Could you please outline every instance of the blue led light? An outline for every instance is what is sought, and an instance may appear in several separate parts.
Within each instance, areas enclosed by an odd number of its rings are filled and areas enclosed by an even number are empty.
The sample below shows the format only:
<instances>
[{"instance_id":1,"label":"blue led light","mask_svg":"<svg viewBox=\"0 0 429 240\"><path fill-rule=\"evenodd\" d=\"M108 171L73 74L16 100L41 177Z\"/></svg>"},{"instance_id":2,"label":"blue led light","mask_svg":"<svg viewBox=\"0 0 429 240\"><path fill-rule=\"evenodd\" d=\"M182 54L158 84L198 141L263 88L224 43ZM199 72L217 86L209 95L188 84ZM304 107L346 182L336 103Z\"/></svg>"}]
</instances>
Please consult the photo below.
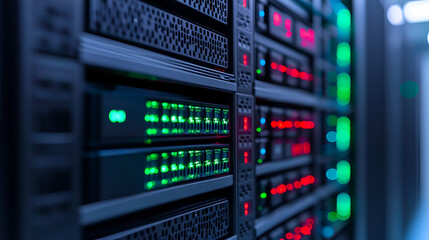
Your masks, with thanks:
<instances>
[{"instance_id":1,"label":"blue led light","mask_svg":"<svg viewBox=\"0 0 429 240\"><path fill-rule=\"evenodd\" d=\"M326 137L327 141L332 142L330 143L336 142L337 134L335 131L329 131L326 135Z\"/></svg>"},{"instance_id":2,"label":"blue led light","mask_svg":"<svg viewBox=\"0 0 429 240\"><path fill-rule=\"evenodd\" d=\"M325 226L324 228L323 226L322 233L324 238L331 238L334 234L334 229L330 226Z\"/></svg>"},{"instance_id":3,"label":"blue led light","mask_svg":"<svg viewBox=\"0 0 429 240\"><path fill-rule=\"evenodd\" d=\"M266 149L265 148L261 148L260 151L261 154L264 155L266 154Z\"/></svg>"},{"instance_id":4,"label":"blue led light","mask_svg":"<svg viewBox=\"0 0 429 240\"><path fill-rule=\"evenodd\" d=\"M328 169L326 173L326 177L330 180L333 181L337 179L337 170L333 168L329 168L331 169Z\"/></svg>"},{"instance_id":5,"label":"blue led light","mask_svg":"<svg viewBox=\"0 0 429 240\"><path fill-rule=\"evenodd\" d=\"M263 66L265 66L266 62L264 59L261 59L260 61L260 65Z\"/></svg>"},{"instance_id":6,"label":"blue led light","mask_svg":"<svg viewBox=\"0 0 429 240\"><path fill-rule=\"evenodd\" d=\"M260 121L261 124L265 124L266 123L266 119L265 118L261 118Z\"/></svg>"},{"instance_id":7,"label":"blue led light","mask_svg":"<svg viewBox=\"0 0 429 240\"><path fill-rule=\"evenodd\" d=\"M262 9L260 12L259 10L259 15L260 17L264 17L265 15L265 13Z\"/></svg>"}]
</instances>

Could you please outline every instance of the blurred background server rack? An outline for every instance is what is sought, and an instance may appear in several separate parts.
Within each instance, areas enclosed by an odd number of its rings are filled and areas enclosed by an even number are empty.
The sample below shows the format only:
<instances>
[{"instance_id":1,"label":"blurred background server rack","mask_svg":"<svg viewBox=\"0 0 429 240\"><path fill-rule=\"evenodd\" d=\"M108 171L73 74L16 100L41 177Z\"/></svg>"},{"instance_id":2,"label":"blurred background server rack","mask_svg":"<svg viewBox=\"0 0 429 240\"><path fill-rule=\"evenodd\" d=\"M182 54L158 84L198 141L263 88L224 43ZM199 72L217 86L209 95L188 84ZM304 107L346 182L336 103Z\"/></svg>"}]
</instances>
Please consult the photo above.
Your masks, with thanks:
<instances>
[{"instance_id":1,"label":"blurred background server rack","mask_svg":"<svg viewBox=\"0 0 429 240\"><path fill-rule=\"evenodd\" d=\"M352 239L352 218L353 190L350 185L353 160L351 153L351 59L351 6L348 1L320 0L279 1L275 0L173 0L167 1L145 0L102 0L52 1L19 0L0 4L2 32L2 55L1 110L8 113L8 118L1 118L3 148L0 154L2 163L0 193L6 197L0 206L4 213L0 220L8 222L0 233L7 239L305 239Z\"/></svg>"}]
</instances>

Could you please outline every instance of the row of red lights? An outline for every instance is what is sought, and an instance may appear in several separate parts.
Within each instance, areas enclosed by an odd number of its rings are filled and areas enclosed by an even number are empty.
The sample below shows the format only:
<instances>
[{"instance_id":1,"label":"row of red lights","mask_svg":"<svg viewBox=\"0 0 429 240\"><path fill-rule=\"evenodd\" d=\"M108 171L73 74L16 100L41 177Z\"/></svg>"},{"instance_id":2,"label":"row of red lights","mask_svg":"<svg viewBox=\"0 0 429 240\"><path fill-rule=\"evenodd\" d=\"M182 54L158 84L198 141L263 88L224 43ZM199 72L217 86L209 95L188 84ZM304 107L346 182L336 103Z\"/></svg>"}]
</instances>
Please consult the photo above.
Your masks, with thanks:
<instances>
[{"instance_id":1,"label":"row of red lights","mask_svg":"<svg viewBox=\"0 0 429 240\"><path fill-rule=\"evenodd\" d=\"M270 190L272 191L270 191L272 195L281 194L285 193L286 191L290 191L294 189L299 189L303 186L306 186L314 183L315 182L315 178L311 175L307 175L309 176L303 177L300 181L296 181L292 184L293 183L286 184L288 185L282 184Z\"/></svg>"},{"instance_id":2,"label":"row of red lights","mask_svg":"<svg viewBox=\"0 0 429 240\"><path fill-rule=\"evenodd\" d=\"M312 218L308 218L306 221L306 223L304 226L300 227L299 226L294 229L294 232L289 232L285 234L285 238L281 238L280 240L300 240L302 237L302 235L311 235L311 233L313 229L314 220Z\"/></svg>"},{"instance_id":3,"label":"row of red lights","mask_svg":"<svg viewBox=\"0 0 429 240\"><path fill-rule=\"evenodd\" d=\"M271 127L274 128L284 129L285 128L291 128L295 127L296 128L308 129L312 129L316 126L315 125L313 121L294 121L296 122L288 121L272 121L271 123Z\"/></svg>"},{"instance_id":4,"label":"row of red lights","mask_svg":"<svg viewBox=\"0 0 429 240\"><path fill-rule=\"evenodd\" d=\"M290 19L285 19L285 25L286 33L286 37L290 38L291 36L292 38L292 20ZM273 24L276 26L280 26L282 20L282 16L277 12L273 13Z\"/></svg>"},{"instance_id":5,"label":"row of red lights","mask_svg":"<svg viewBox=\"0 0 429 240\"><path fill-rule=\"evenodd\" d=\"M310 81L314 80L313 79L313 75L309 73L303 72L299 72L299 70L291 68L289 68L283 65L273 62L271 63L271 67L274 71L276 69L281 72L284 73L286 72L289 75L295 78L299 78L303 80Z\"/></svg>"},{"instance_id":6,"label":"row of red lights","mask_svg":"<svg viewBox=\"0 0 429 240\"><path fill-rule=\"evenodd\" d=\"M297 156L305 154L310 154L311 152L311 144L308 142L304 142L306 143L302 143L292 144L292 156Z\"/></svg>"},{"instance_id":7,"label":"row of red lights","mask_svg":"<svg viewBox=\"0 0 429 240\"><path fill-rule=\"evenodd\" d=\"M246 217L249 213L249 205L250 204L246 203L244 205L244 213Z\"/></svg>"}]
</instances>

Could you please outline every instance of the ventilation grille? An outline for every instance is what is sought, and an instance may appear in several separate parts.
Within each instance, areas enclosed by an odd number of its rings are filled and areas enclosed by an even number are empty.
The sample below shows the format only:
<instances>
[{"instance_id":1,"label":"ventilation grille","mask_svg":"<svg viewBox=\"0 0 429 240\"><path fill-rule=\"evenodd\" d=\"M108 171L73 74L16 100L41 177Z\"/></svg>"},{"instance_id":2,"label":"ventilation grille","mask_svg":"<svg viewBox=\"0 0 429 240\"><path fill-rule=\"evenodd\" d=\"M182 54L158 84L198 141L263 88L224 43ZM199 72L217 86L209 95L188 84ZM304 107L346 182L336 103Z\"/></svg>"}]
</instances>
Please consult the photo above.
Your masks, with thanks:
<instances>
[{"instance_id":1,"label":"ventilation grille","mask_svg":"<svg viewBox=\"0 0 429 240\"><path fill-rule=\"evenodd\" d=\"M252 86L252 84L251 73L244 71L240 71L239 73L238 82L239 86L243 88L251 88Z\"/></svg>"},{"instance_id":2,"label":"ventilation grille","mask_svg":"<svg viewBox=\"0 0 429 240\"><path fill-rule=\"evenodd\" d=\"M226 24L228 19L227 20L228 14L228 4L227 0L175 0L197 10L217 20Z\"/></svg>"},{"instance_id":3,"label":"ventilation grille","mask_svg":"<svg viewBox=\"0 0 429 240\"><path fill-rule=\"evenodd\" d=\"M239 138L239 148L248 148L252 147L252 141L253 143L251 135L240 135Z\"/></svg>"},{"instance_id":4,"label":"ventilation grille","mask_svg":"<svg viewBox=\"0 0 429 240\"><path fill-rule=\"evenodd\" d=\"M229 224L229 208L228 201L226 200L192 211L161 221L136 228L127 231L101 238L100 240L151 240L194 239L218 239L228 234Z\"/></svg>"},{"instance_id":5,"label":"ventilation grille","mask_svg":"<svg viewBox=\"0 0 429 240\"><path fill-rule=\"evenodd\" d=\"M244 237L248 234L252 232L253 228L253 225L251 221L244 221L246 222L240 223L240 228L239 237L240 239Z\"/></svg>"},{"instance_id":6,"label":"ventilation grille","mask_svg":"<svg viewBox=\"0 0 429 240\"><path fill-rule=\"evenodd\" d=\"M242 202L243 202L249 199L253 196L252 186L249 184L241 184L239 188L239 201Z\"/></svg>"},{"instance_id":7,"label":"ventilation grille","mask_svg":"<svg viewBox=\"0 0 429 240\"><path fill-rule=\"evenodd\" d=\"M228 68L228 43L227 38L182 19L145 3L135 0L91 0L89 17L90 19L90 30L96 33L155 48L183 56L188 57L224 68Z\"/></svg>"},{"instance_id":8,"label":"ventilation grille","mask_svg":"<svg viewBox=\"0 0 429 240\"><path fill-rule=\"evenodd\" d=\"M248 97L240 96L238 100L238 109L240 113L252 113L252 102L253 102L251 97Z\"/></svg>"}]
</instances>

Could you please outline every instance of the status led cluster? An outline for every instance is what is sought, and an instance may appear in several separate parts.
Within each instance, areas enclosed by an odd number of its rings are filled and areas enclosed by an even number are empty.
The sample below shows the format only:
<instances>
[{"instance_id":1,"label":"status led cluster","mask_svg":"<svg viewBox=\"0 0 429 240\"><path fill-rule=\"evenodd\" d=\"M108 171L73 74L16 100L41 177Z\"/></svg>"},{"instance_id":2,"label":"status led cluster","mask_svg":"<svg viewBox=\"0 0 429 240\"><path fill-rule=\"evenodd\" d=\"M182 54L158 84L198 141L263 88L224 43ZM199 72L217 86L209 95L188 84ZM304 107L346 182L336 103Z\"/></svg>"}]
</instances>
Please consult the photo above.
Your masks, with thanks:
<instances>
[{"instance_id":1,"label":"status led cluster","mask_svg":"<svg viewBox=\"0 0 429 240\"><path fill-rule=\"evenodd\" d=\"M313 75L309 73L305 72L300 72L298 69L287 67L283 65L272 62L271 64L271 68L272 70L276 70L286 74L294 78L298 78L302 80L308 81L312 81L313 79ZM258 71L257 72L258 74Z\"/></svg>"},{"instance_id":2,"label":"status led cluster","mask_svg":"<svg viewBox=\"0 0 429 240\"><path fill-rule=\"evenodd\" d=\"M229 125L230 113L227 107L222 108L218 107L211 107L207 106L182 104L158 101L146 101L146 113L144 118L147 125L146 135L151 136L176 135L229 135Z\"/></svg>"},{"instance_id":3,"label":"status led cluster","mask_svg":"<svg viewBox=\"0 0 429 240\"><path fill-rule=\"evenodd\" d=\"M315 228L314 227L314 222L313 218L309 218L305 220L305 224L295 227L292 231L285 234L285 238L284 239L282 238L280 239L295 240L299 240L303 238L303 236L310 236Z\"/></svg>"},{"instance_id":4,"label":"status led cluster","mask_svg":"<svg viewBox=\"0 0 429 240\"><path fill-rule=\"evenodd\" d=\"M335 168L331 168L327 170L326 175L327 178L332 181L338 181L338 183L342 184L346 184L350 182L351 172L351 167L349 162L343 160L338 162L337 165L336 170Z\"/></svg>"},{"instance_id":5,"label":"status led cluster","mask_svg":"<svg viewBox=\"0 0 429 240\"><path fill-rule=\"evenodd\" d=\"M270 191L271 195L274 195L286 193L287 191L291 191L295 189L299 189L303 186L314 184L315 180L315 179L312 175L308 175L308 176L301 178L301 180L298 180L292 183L286 184L282 184L278 186L271 189ZM261 193L260 196L263 199L267 197L267 194L265 193Z\"/></svg>"},{"instance_id":6,"label":"status led cluster","mask_svg":"<svg viewBox=\"0 0 429 240\"><path fill-rule=\"evenodd\" d=\"M341 40L337 46L337 65L344 69L343 73L337 74L337 102L341 105L345 105L349 104L350 100L351 92L351 81L349 73L347 72L350 67L351 59L351 48L349 43L350 37L351 16L350 11L344 7L337 11L337 24L339 36Z\"/></svg>"},{"instance_id":7,"label":"status led cluster","mask_svg":"<svg viewBox=\"0 0 429 240\"><path fill-rule=\"evenodd\" d=\"M316 126L315 125L313 121L293 121L295 122L289 121L271 121L271 127L274 128L284 129L285 128L289 129L291 128L295 128L300 129L298 128L305 129L312 129Z\"/></svg>"},{"instance_id":8,"label":"status led cluster","mask_svg":"<svg viewBox=\"0 0 429 240\"><path fill-rule=\"evenodd\" d=\"M351 199L349 194L347 193L341 193L337 195L337 200L336 211L332 211L327 214L327 219L331 222L335 222L339 220L342 221L347 221L351 216Z\"/></svg>"},{"instance_id":9,"label":"status led cluster","mask_svg":"<svg viewBox=\"0 0 429 240\"><path fill-rule=\"evenodd\" d=\"M307 154L309 154L311 153L311 144L308 142L303 142L305 143L300 143L292 144L291 152L293 157Z\"/></svg>"},{"instance_id":10,"label":"status led cluster","mask_svg":"<svg viewBox=\"0 0 429 240\"><path fill-rule=\"evenodd\" d=\"M194 179L196 179L230 172L230 166L229 147L221 147L217 146L198 149L186 149L175 151L154 152L146 155L146 166L144 170L145 180L145 189L149 190L162 187L176 183Z\"/></svg>"}]
</instances>

